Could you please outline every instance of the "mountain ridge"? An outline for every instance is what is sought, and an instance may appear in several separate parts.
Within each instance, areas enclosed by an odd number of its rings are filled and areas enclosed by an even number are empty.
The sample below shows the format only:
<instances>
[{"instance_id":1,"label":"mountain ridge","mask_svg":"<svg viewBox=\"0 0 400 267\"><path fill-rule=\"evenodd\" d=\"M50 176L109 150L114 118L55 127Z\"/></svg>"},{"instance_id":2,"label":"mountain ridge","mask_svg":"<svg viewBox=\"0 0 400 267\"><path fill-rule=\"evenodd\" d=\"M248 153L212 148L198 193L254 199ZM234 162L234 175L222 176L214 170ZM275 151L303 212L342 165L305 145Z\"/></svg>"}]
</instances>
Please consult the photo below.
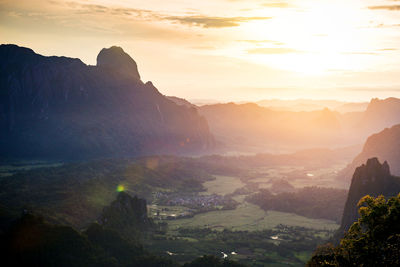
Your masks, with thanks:
<instances>
[{"instance_id":1,"label":"mountain ridge","mask_svg":"<svg viewBox=\"0 0 400 267\"><path fill-rule=\"evenodd\" d=\"M390 166L391 166L391 170L394 175L400 176L400 124L390 127L383 130L368 137L364 145L362 150L353 160L348 166L339 173L338 179L345 180L351 180L352 175L358 166L362 164L370 158L375 157L382 161L387 161Z\"/></svg>"},{"instance_id":2,"label":"mountain ridge","mask_svg":"<svg viewBox=\"0 0 400 267\"><path fill-rule=\"evenodd\" d=\"M87 66L81 60L64 57L47 57L34 53L30 48L22 48L15 45L0 45L0 155L9 157L75 159L134 156L164 153L203 153L214 146L214 140L205 118L199 115L196 110L177 105L163 96L151 82L143 83L136 72L136 63L120 48L118 57L125 58L123 62L114 62L104 55L100 56L100 66ZM107 53L107 49L99 54Z\"/></svg>"}]
</instances>

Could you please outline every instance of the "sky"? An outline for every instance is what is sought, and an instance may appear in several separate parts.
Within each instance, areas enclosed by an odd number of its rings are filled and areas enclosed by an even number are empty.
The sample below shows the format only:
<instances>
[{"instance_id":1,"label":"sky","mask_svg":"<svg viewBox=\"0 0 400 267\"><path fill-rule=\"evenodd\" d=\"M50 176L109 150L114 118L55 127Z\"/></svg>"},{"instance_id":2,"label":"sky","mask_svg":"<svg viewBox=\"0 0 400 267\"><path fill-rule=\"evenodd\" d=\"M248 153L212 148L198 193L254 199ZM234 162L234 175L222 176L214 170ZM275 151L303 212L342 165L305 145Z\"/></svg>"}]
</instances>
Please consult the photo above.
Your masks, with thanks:
<instances>
[{"instance_id":1,"label":"sky","mask_svg":"<svg viewBox=\"0 0 400 267\"><path fill-rule=\"evenodd\" d=\"M136 61L143 81L152 81L161 93L185 98L191 100L252 101L275 98L288 99L308 98L313 99L335 99L347 101L365 101L373 98L400 97L400 0L290 0L286 1L272 0L116 0L0 0L0 43L11 43L31 48L39 54L79 58L86 64L95 65L97 55L102 48L115 45L120 46Z\"/></svg>"}]
</instances>

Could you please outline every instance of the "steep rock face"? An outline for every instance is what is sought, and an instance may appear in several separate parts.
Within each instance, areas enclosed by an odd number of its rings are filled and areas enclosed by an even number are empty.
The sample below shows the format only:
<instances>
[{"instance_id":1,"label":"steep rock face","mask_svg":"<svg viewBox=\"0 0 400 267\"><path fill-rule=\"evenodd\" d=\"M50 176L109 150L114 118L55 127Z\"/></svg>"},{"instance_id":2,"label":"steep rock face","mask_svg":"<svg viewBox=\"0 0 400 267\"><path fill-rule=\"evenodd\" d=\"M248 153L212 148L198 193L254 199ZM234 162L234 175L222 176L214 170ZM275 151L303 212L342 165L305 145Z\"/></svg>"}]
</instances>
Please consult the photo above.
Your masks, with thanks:
<instances>
[{"instance_id":1,"label":"steep rock face","mask_svg":"<svg viewBox=\"0 0 400 267\"><path fill-rule=\"evenodd\" d=\"M377 158L372 158L367 160L366 165L364 164L357 168L353 176L343 214L341 226L339 232L342 233L348 230L351 225L358 219L358 209L357 205L360 199L366 195L370 195L375 197L379 195L383 195L386 197L396 196L400 191L400 178L391 175L389 166L386 160L382 165Z\"/></svg>"},{"instance_id":2,"label":"steep rock face","mask_svg":"<svg viewBox=\"0 0 400 267\"><path fill-rule=\"evenodd\" d=\"M391 166L391 170L394 175L400 176L400 124L392 127L391 128L387 128L380 132L369 137L364 145L362 152L339 174L339 179L350 180L357 166L359 166L370 158L375 157L382 161L387 161L390 166Z\"/></svg>"},{"instance_id":3,"label":"steep rock face","mask_svg":"<svg viewBox=\"0 0 400 267\"><path fill-rule=\"evenodd\" d=\"M146 200L135 197L137 196L132 197L128 194L124 192L120 192L117 197L117 199L110 204L110 206L104 208L103 212L99 219L99 223L104 226L115 230L124 229L131 227L138 228L146 228L152 225L152 221L148 218L147 213L147 205Z\"/></svg>"},{"instance_id":4,"label":"steep rock face","mask_svg":"<svg viewBox=\"0 0 400 267\"><path fill-rule=\"evenodd\" d=\"M59 57L46 57L36 54L32 50L12 45L0 45L0 157L36 157L64 159L79 159L144 155L160 153L197 153L213 147L214 142L206 120L198 114L195 109L179 106L169 100L158 91L151 82L143 83L140 79L136 64L121 48L114 47L102 50L98 57L98 66L87 66L78 59Z\"/></svg>"}]
</instances>

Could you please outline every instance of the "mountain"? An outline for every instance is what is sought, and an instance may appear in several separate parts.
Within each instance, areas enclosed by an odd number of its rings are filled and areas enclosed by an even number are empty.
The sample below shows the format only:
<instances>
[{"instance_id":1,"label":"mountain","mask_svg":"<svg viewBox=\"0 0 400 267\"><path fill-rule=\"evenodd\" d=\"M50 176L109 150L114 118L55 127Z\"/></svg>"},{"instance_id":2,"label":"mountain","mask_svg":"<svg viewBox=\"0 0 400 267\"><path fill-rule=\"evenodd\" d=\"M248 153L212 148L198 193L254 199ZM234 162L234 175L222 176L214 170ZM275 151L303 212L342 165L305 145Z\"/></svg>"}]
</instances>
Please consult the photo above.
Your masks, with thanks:
<instances>
[{"instance_id":1,"label":"mountain","mask_svg":"<svg viewBox=\"0 0 400 267\"><path fill-rule=\"evenodd\" d=\"M334 108L334 110L340 112L340 113L359 112L364 112L367 108L369 104L368 102L360 102L358 103L346 103Z\"/></svg>"},{"instance_id":2,"label":"mountain","mask_svg":"<svg viewBox=\"0 0 400 267\"><path fill-rule=\"evenodd\" d=\"M168 99L172 101L176 104L178 105L182 105L190 108L197 108L197 106L193 104L186 100L186 99L173 96L167 96Z\"/></svg>"},{"instance_id":3,"label":"mountain","mask_svg":"<svg viewBox=\"0 0 400 267\"><path fill-rule=\"evenodd\" d=\"M379 195L383 195L387 198L397 195L400 191L400 177L398 177L391 175L389 165L386 161L382 164L376 158L367 159L367 162L356 169L353 176L342 218L341 226L338 233L342 233L348 230L353 223L358 219L358 209L357 204L362 197L368 195L376 197Z\"/></svg>"},{"instance_id":4,"label":"mountain","mask_svg":"<svg viewBox=\"0 0 400 267\"><path fill-rule=\"evenodd\" d=\"M362 122L364 127L369 131L375 132L380 131L383 129L400 123L400 99L391 97L393 98L382 99L382 100L376 98L371 100L364 114L364 117Z\"/></svg>"},{"instance_id":5,"label":"mountain","mask_svg":"<svg viewBox=\"0 0 400 267\"><path fill-rule=\"evenodd\" d=\"M212 131L218 141L223 143L228 147L232 149L243 150L247 149L250 152L261 152L284 153L312 147L331 146L354 144L353 140L349 141L353 136L347 134L344 130L344 125L350 124L342 120L342 115L329 109L307 112L278 111L263 107L253 103L238 104L232 103L223 104L207 105L198 108L200 114L206 117Z\"/></svg>"},{"instance_id":6,"label":"mountain","mask_svg":"<svg viewBox=\"0 0 400 267\"><path fill-rule=\"evenodd\" d=\"M364 141L370 135L400 122L400 99L389 98L384 100L372 99L369 104L363 103L347 103L335 101L324 101L302 100L290 101L272 100L255 103L244 103L240 104L232 103L206 105L198 107L199 113L207 119L211 130L215 135L218 142L223 143L229 152L262 152L283 153L292 152L296 150L317 147L326 147L333 148L357 145ZM305 109L311 111L296 111L295 105L304 105L315 105ZM320 110L313 110L318 103L331 107L331 109L320 106ZM279 109L278 105L285 105L285 109ZM265 107L260 105L270 105ZM342 112L348 110L352 112Z\"/></svg>"},{"instance_id":7,"label":"mountain","mask_svg":"<svg viewBox=\"0 0 400 267\"><path fill-rule=\"evenodd\" d=\"M290 100L274 99L267 99L265 100L257 101L256 104L265 107L269 108L273 110L284 111L311 111L320 110L325 108L334 109L346 103L335 100L323 100L301 99Z\"/></svg>"},{"instance_id":8,"label":"mountain","mask_svg":"<svg viewBox=\"0 0 400 267\"><path fill-rule=\"evenodd\" d=\"M77 59L62 57L47 57L34 53L31 49L10 45L0 45L0 157L29 158L76 159L134 156L161 153L197 153L206 151L214 146L214 139L209 130L206 119L199 115L196 109L177 105L161 94L151 82L143 83L140 78L136 62L118 46L101 50L97 57L97 66L89 66Z\"/></svg>"},{"instance_id":9,"label":"mountain","mask_svg":"<svg viewBox=\"0 0 400 267\"><path fill-rule=\"evenodd\" d=\"M139 229L143 230L147 228L150 228L154 225L151 219L148 218L147 211L147 203L145 199L141 199L135 196L131 197L128 193L120 192L115 200L108 206L104 208L102 213L99 219L99 223L106 228L114 230L120 232L127 232L131 234L139 230Z\"/></svg>"},{"instance_id":10,"label":"mountain","mask_svg":"<svg viewBox=\"0 0 400 267\"><path fill-rule=\"evenodd\" d=\"M350 180L351 176L355 169L368 159L373 157L377 157L382 161L387 161L390 166L393 174L400 176L400 124L394 126L390 128L387 128L380 132L372 135L369 137L364 145L362 152L340 173L338 177L339 179Z\"/></svg>"}]
</instances>

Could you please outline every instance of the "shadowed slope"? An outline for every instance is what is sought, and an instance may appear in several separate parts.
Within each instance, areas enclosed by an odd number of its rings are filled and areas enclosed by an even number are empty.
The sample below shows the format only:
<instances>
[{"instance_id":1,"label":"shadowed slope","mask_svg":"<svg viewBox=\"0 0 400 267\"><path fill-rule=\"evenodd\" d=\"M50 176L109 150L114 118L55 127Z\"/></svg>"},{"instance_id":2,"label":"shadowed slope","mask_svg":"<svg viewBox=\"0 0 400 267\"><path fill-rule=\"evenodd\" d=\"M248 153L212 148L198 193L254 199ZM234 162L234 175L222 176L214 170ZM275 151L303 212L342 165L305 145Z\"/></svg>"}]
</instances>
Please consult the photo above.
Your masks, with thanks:
<instances>
[{"instance_id":1,"label":"shadowed slope","mask_svg":"<svg viewBox=\"0 0 400 267\"><path fill-rule=\"evenodd\" d=\"M12 45L0 45L0 155L11 157L34 157L72 159L141 155L159 153L194 153L205 151L213 146L213 138L209 131L206 120L198 114L196 110L175 104L160 93L151 82L143 83L140 78L135 61L120 48L114 47L102 50L98 57L98 66L87 66L78 59L59 57L46 57L36 54L32 50Z\"/></svg>"}]
</instances>

